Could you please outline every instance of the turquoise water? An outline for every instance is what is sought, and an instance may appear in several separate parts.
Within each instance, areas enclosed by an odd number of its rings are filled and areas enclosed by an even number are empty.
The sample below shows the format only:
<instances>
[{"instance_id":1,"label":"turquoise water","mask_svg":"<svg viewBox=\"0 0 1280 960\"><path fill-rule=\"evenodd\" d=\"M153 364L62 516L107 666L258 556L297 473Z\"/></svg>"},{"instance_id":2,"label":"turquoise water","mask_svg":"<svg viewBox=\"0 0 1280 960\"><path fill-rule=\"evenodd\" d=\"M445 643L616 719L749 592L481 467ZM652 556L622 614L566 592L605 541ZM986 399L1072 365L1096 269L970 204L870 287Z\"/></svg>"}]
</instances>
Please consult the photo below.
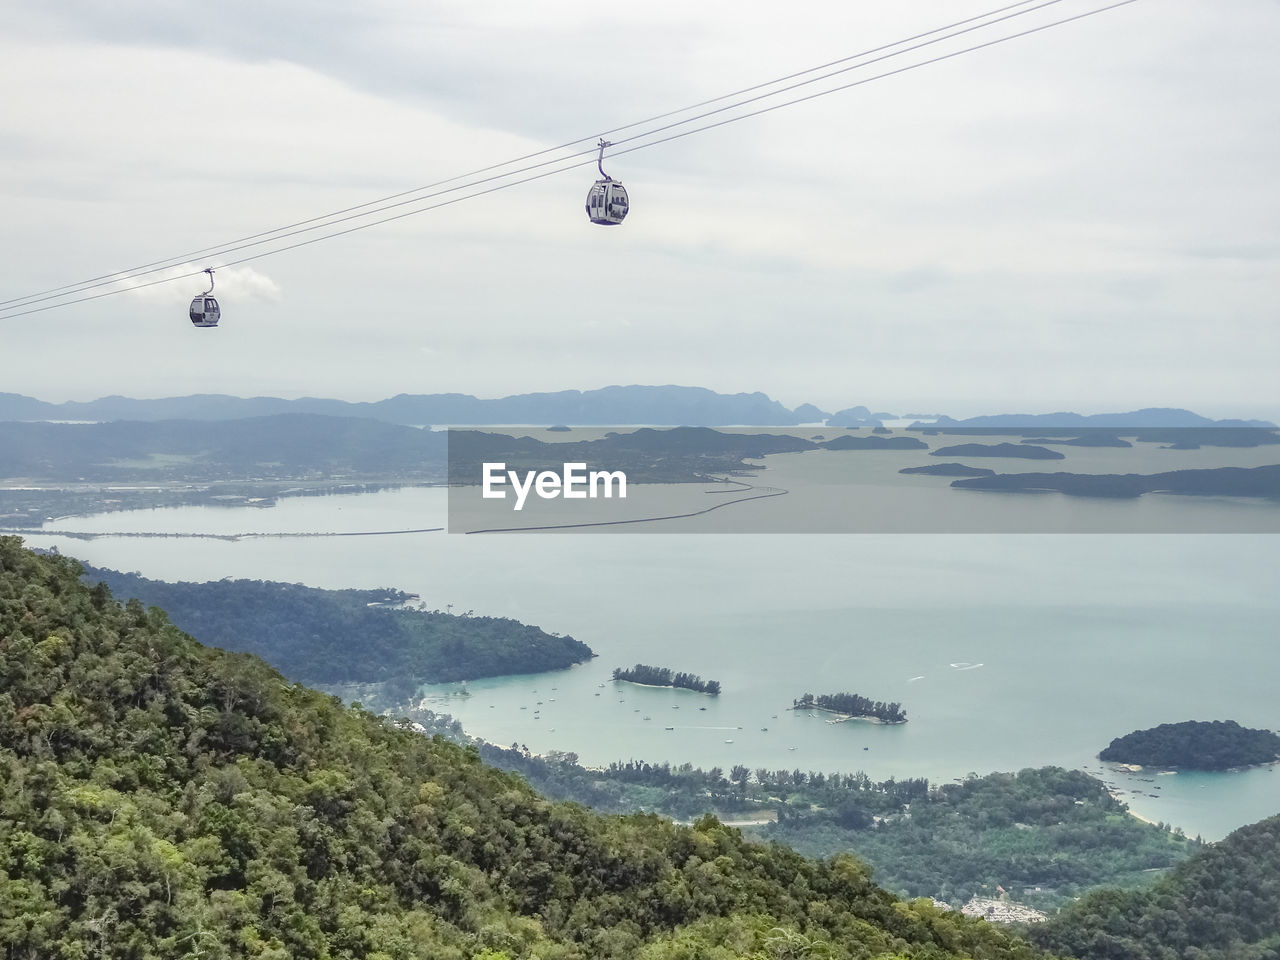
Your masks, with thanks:
<instances>
[{"instance_id":1,"label":"turquoise water","mask_svg":"<svg viewBox=\"0 0 1280 960\"><path fill-rule=\"evenodd\" d=\"M392 586L418 593L433 607L515 618L585 640L600 656L591 663L558 673L472 682L469 697L441 699L438 708L459 717L468 731L498 743L576 752L588 765L628 759L829 771L864 770L874 778L924 776L934 781L1043 764L1086 767L1112 781L1139 814L1212 838L1280 810L1280 775L1271 767L1226 774L1129 775L1100 770L1093 756L1115 736L1165 721L1233 718L1247 725L1277 728L1273 678L1280 674L1276 583L1280 538L1262 535L855 535L456 536L430 533L401 536L238 540L29 537L31 546L53 546L93 563L166 579L265 578L332 588ZM272 510L191 508L68 519L65 529L237 532L390 530L436 525L444 516L444 490L418 489L359 496L287 500ZM786 709L799 694L844 691L904 703L907 725L837 724ZM661 664L722 681L721 697L611 683L611 669L640 661ZM427 691L442 698L458 688Z\"/></svg>"}]
</instances>

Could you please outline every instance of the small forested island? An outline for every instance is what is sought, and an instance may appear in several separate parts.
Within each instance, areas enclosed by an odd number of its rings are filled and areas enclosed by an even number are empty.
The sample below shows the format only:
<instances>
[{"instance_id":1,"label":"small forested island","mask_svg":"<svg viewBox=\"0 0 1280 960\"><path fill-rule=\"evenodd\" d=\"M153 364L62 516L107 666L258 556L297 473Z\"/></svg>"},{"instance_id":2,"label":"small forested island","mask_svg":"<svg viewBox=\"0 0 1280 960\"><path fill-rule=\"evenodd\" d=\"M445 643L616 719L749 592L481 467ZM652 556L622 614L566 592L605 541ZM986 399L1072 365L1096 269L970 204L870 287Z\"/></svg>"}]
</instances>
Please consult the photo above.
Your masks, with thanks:
<instances>
[{"instance_id":1,"label":"small forested island","mask_svg":"<svg viewBox=\"0 0 1280 960\"><path fill-rule=\"evenodd\" d=\"M1144 766L1171 767L1208 771L1215 771L1274 762L1280 754L1280 736L1269 730L1245 728L1236 722L1229 721L1193 721L1162 724L1153 728L1137 731L1115 739L1098 756L1105 761Z\"/></svg>"},{"instance_id":2,"label":"small forested island","mask_svg":"<svg viewBox=\"0 0 1280 960\"><path fill-rule=\"evenodd\" d=\"M973 457L977 456L1026 459L1053 460L1065 459L1065 454L1034 445L1002 442L997 444L966 443L941 448L931 451L930 456L962 456Z\"/></svg>"},{"instance_id":3,"label":"small forested island","mask_svg":"<svg viewBox=\"0 0 1280 960\"><path fill-rule=\"evenodd\" d=\"M908 719L900 703L876 701L853 693L841 693L816 695L807 692L800 698L793 701L793 710L818 709L834 713L845 719L867 718L890 724L905 723Z\"/></svg>"},{"instance_id":4,"label":"small forested island","mask_svg":"<svg viewBox=\"0 0 1280 960\"><path fill-rule=\"evenodd\" d=\"M704 681L698 675L681 672L675 672L668 668L641 664L636 664L632 669L615 668L612 675L612 680L636 683L645 685L681 688L712 695L719 695L721 688L719 681L711 680Z\"/></svg>"},{"instance_id":5,"label":"small forested island","mask_svg":"<svg viewBox=\"0 0 1280 960\"><path fill-rule=\"evenodd\" d=\"M995 476L996 472L988 468L973 467L956 462L943 463L903 468L897 471L901 474L918 474L936 476L975 477L984 477Z\"/></svg>"},{"instance_id":6,"label":"small forested island","mask_svg":"<svg viewBox=\"0 0 1280 960\"><path fill-rule=\"evenodd\" d=\"M899 436L892 436L886 437L882 436L840 436L821 445L827 449L832 450L902 450L927 449L927 444L915 437Z\"/></svg>"}]
</instances>

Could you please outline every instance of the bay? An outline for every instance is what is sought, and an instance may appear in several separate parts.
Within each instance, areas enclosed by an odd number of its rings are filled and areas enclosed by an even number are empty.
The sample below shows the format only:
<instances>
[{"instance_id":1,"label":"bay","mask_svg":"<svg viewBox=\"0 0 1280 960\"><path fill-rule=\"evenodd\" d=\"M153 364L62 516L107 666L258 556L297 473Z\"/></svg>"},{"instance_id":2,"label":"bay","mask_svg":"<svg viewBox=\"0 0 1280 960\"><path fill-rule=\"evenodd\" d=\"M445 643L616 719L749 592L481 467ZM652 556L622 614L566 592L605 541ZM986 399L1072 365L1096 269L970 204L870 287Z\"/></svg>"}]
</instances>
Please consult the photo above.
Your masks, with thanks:
<instances>
[{"instance_id":1,"label":"bay","mask_svg":"<svg viewBox=\"0 0 1280 960\"><path fill-rule=\"evenodd\" d=\"M866 772L874 778L924 776L935 782L1050 763L1088 769L1110 781L1136 813L1215 840L1234 828L1280 811L1280 777L1274 765L1239 773L1158 775L1102 769L1093 756L1115 736L1166 721L1231 718L1250 726L1277 727L1273 680L1280 672L1275 581L1280 539L1269 535L741 534L618 536L460 536L441 533L226 540L112 537L112 531L346 533L428 528L444 523L445 490L407 489L366 495L287 499L272 509L193 507L60 520L64 528L105 533L89 541L44 534L26 537L31 546L54 546L89 562L163 579L262 578L331 588L392 586L420 594L431 607L520 619L588 642L600 657L569 671L471 682L464 698L456 686L426 689L434 708L454 714L469 732L500 744L523 743L535 752L572 751L587 765L630 759L710 766ZM846 691L903 703L911 720L903 726L839 723L788 709L800 694ZM721 697L612 683L611 669L638 662L665 665L723 683Z\"/></svg>"}]
</instances>

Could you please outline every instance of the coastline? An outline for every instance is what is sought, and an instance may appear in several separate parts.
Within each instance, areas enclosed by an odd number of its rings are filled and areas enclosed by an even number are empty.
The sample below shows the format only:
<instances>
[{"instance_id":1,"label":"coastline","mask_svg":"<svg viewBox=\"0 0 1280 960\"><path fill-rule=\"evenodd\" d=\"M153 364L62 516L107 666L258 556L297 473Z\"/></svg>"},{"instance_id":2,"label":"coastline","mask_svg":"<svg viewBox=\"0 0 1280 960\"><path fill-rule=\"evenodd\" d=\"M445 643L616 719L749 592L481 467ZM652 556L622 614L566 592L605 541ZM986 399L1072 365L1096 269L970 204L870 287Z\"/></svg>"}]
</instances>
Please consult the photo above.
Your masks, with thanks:
<instances>
[{"instance_id":1,"label":"coastline","mask_svg":"<svg viewBox=\"0 0 1280 960\"><path fill-rule=\"evenodd\" d=\"M718 694L710 693L709 691L697 690L688 687L678 686L674 684L655 684L639 681L620 678L611 678L611 682L616 683L626 683L658 689L664 689L685 690L692 693L710 696L718 696Z\"/></svg>"},{"instance_id":2,"label":"coastline","mask_svg":"<svg viewBox=\"0 0 1280 960\"><path fill-rule=\"evenodd\" d=\"M1159 823L1136 812L1126 805L1127 814L1143 823L1154 826L1159 826Z\"/></svg>"},{"instance_id":3,"label":"coastline","mask_svg":"<svg viewBox=\"0 0 1280 960\"><path fill-rule=\"evenodd\" d=\"M855 720L859 720L882 725L901 725L909 721L905 718L897 721L890 721L871 715L858 715L846 714L830 709L811 704L809 705L794 705L790 709L794 711L806 710L822 712L833 715L836 719L826 721L830 723L840 723Z\"/></svg>"},{"instance_id":4,"label":"coastline","mask_svg":"<svg viewBox=\"0 0 1280 960\"><path fill-rule=\"evenodd\" d=\"M1098 759L1118 773L1135 773L1144 772L1153 773L1157 776L1166 776L1175 775L1181 772L1208 774L1241 773L1264 768L1280 769L1280 754L1274 760L1223 768L1207 768L1147 765L1109 761Z\"/></svg>"}]
</instances>

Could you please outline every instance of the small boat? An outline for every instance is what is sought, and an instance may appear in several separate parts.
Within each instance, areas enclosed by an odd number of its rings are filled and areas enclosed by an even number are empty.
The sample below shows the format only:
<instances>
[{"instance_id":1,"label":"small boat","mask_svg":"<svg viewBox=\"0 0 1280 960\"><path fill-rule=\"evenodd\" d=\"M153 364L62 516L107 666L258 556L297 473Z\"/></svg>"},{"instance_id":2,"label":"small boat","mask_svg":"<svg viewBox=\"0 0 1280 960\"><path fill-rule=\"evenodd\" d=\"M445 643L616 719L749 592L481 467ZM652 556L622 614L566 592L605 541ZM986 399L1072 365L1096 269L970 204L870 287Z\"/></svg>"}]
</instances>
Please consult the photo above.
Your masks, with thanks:
<instances>
[{"instance_id":1,"label":"small boat","mask_svg":"<svg viewBox=\"0 0 1280 960\"><path fill-rule=\"evenodd\" d=\"M726 739L723 743L730 744L734 743L734 739Z\"/></svg>"},{"instance_id":2,"label":"small boat","mask_svg":"<svg viewBox=\"0 0 1280 960\"><path fill-rule=\"evenodd\" d=\"M675 728L672 726L668 726L664 728L668 731L673 731Z\"/></svg>"}]
</instances>

